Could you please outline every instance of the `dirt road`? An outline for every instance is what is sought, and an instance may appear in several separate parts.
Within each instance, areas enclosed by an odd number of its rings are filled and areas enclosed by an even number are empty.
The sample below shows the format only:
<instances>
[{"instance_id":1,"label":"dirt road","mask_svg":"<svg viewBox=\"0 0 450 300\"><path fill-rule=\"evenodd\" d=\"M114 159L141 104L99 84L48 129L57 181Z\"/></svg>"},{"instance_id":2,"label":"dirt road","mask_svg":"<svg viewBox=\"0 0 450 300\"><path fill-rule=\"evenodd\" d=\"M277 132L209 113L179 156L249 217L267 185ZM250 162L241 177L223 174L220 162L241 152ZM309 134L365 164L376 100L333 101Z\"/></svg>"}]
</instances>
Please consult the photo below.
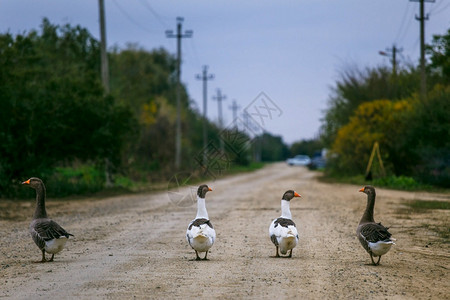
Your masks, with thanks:
<instances>
[{"instance_id":1,"label":"dirt road","mask_svg":"<svg viewBox=\"0 0 450 300\"><path fill-rule=\"evenodd\" d=\"M355 236L355 230L366 204L366 195L357 192L360 186L320 183L316 178L317 174L302 168L289 167L284 164L274 164L252 173L238 175L207 183L214 189L207 196L207 208L218 237L208 257L210 261L192 261L195 255L185 241L185 231L188 224L195 216L196 206L183 207L174 205L166 192L96 199L48 201L47 208L49 215L75 236L52 263L33 263L40 260L40 252L29 236L28 227L34 208L34 200L17 202L6 201L0 202L0 298L27 299L76 299L110 298L115 299L210 298L237 299L242 298L265 299L271 298L328 299L450 299L450 245L439 234L439 230L448 230L450 217L449 210L427 210L415 212L403 204L414 199L450 201L450 194L413 193L378 189L374 218L389 227L398 244L382 259L380 267L369 265L370 257L361 247ZM292 259L273 257L275 250L268 236L268 228L272 219L280 216L280 198L287 189L294 189L303 196L291 201L291 210L300 234L299 245L294 250ZM183 188L180 193L189 195L189 188Z\"/></svg>"}]
</instances>

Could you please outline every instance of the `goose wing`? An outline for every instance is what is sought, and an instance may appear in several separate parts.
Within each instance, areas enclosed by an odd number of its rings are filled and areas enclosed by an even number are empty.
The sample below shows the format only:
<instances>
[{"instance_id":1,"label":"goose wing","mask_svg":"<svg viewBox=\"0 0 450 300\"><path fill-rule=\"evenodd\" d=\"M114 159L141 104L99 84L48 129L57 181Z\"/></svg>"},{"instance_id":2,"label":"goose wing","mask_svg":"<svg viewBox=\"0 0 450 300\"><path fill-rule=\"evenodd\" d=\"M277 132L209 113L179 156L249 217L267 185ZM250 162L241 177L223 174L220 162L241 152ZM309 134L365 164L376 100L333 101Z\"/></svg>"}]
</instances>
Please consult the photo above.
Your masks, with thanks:
<instances>
[{"instance_id":1,"label":"goose wing","mask_svg":"<svg viewBox=\"0 0 450 300\"><path fill-rule=\"evenodd\" d=\"M198 218L200 219L196 219L191 222L188 227L188 230L191 230L192 228L192 226L200 227L201 225L205 224L211 228L213 229L213 226L209 219L203 218Z\"/></svg>"},{"instance_id":2,"label":"goose wing","mask_svg":"<svg viewBox=\"0 0 450 300\"><path fill-rule=\"evenodd\" d=\"M58 224L54 221L50 219L39 219L34 222L32 229L38 237L44 240L44 241L48 241L53 239L57 239L61 237L62 236L66 236L64 237L69 238L69 236L74 236L65 230Z\"/></svg>"},{"instance_id":3,"label":"goose wing","mask_svg":"<svg viewBox=\"0 0 450 300\"><path fill-rule=\"evenodd\" d=\"M381 223L369 223L362 226L360 232L361 235L367 242L376 243L376 242L390 240L391 235L392 234L388 232L388 228L384 227Z\"/></svg>"}]
</instances>

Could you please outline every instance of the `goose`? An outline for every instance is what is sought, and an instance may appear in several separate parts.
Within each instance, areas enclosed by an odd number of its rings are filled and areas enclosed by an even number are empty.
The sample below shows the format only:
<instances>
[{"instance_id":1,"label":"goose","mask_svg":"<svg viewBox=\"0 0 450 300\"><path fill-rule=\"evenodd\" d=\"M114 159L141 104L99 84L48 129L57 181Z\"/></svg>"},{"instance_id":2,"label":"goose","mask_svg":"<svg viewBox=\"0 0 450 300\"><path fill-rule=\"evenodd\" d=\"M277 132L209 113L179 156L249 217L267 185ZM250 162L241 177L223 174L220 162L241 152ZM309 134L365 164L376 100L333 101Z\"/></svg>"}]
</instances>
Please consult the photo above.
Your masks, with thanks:
<instances>
[{"instance_id":1,"label":"goose","mask_svg":"<svg viewBox=\"0 0 450 300\"><path fill-rule=\"evenodd\" d=\"M33 177L21 183L36 190L36 208L29 228L33 240L42 252L42 263L47 262L45 255L46 252L52 255L49 262L52 262L55 254L60 252L64 247L69 237L74 235L69 233L54 221L48 218L45 206L46 191L45 186L41 179Z\"/></svg>"},{"instance_id":2,"label":"goose","mask_svg":"<svg viewBox=\"0 0 450 300\"><path fill-rule=\"evenodd\" d=\"M373 265L379 265L382 255L386 254L394 243L395 239L391 237L391 233L388 232L388 228L374 221L374 209L376 193L373 186L367 185L358 191L367 194L367 205L364 213L356 230L356 234L362 246L370 255ZM375 263L373 257L378 257L378 261Z\"/></svg>"},{"instance_id":3,"label":"goose","mask_svg":"<svg viewBox=\"0 0 450 300\"><path fill-rule=\"evenodd\" d=\"M281 202L281 216L278 218L273 220L269 228L269 235L271 240L276 247L276 257L280 257L278 249L280 249L281 254L286 255L288 250L291 250L288 257L292 257L292 250L297 244L299 239L298 234L295 223L292 220L292 216L290 210L290 200L295 197L301 197L299 194L292 190L288 190L283 194Z\"/></svg>"},{"instance_id":4,"label":"goose","mask_svg":"<svg viewBox=\"0 0 450 300\"><path fill-rule=\"evenodd\" d=\"M201 252L206 252L203 260L207 260L207 255L209 250L215 242L216 234L212 224L209 219L205 203L205 197L207 192L213 190L205 184L199 186L197 193L197 214L194 220L190 222L187 229L186 236L187 241L194 250L196 255L196 260L201 260L198 253Z\"/></svg>"}]
</instances>

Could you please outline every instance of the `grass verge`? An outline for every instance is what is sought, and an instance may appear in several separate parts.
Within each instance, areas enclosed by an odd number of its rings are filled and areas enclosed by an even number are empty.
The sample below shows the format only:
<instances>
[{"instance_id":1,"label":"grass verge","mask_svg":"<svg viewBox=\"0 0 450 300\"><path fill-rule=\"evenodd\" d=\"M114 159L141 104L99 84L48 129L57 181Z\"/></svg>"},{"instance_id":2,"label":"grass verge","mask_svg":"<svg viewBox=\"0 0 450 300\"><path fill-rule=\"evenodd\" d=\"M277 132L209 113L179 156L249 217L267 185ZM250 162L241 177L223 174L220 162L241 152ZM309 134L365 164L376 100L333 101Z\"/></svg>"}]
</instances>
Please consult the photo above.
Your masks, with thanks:
<instances>
[{"instance_id":1,"label":"grass verge","mask_svg":"<svg viewBox=\"0 0 450 300\"><path fill-rule=\"evenodd\" d=\"M449 192L449 190L442 188L420 183L411 177L403 176L388 176L380 178L376 178L372 180L366 180L363 175L355 176L341 176L324 174L323 176L319 177L320 181L328 183L343 183L361 185L361 186L368 185L372 185L376 187L392 189L396 190L415 191L443 192Z\"/></svg>"}]
</instances>

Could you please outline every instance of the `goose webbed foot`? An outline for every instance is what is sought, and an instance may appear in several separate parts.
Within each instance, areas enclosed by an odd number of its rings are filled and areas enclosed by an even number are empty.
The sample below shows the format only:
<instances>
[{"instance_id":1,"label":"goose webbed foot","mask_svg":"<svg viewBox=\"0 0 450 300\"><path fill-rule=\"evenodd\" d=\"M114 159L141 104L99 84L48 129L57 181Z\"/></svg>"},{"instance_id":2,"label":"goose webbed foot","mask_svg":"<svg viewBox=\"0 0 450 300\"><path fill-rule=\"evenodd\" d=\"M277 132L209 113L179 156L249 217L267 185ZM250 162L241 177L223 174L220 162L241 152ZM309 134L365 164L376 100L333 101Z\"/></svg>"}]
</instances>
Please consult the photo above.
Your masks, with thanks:
<instances>
[{"instance_id":1,"label":"goose webbed foot","mask_svg":"<svg viewBox=\"0 0 450 300\"><path fill-rule=\"evenodd\" d=\"M381 258L381 254L378 258L378 262L377 260L376 264L371 253L370 254L371 260L374 266L375 265L375 266L379 265Z\"/></svg>"},{"instance_id":2,"label":"goose webbed foot","mask_svg":"<svg viewBox=\"0 0 450 300\"><path fill-rule=\"evenodd\" d=\"M45 257L45 250L42 250L42 257L41 261L37 261L36 263L43 263L47 262L46 258Z\"/></svg>"},{"instance_id":3,"label":"goose webbed foot","mask_svg":"<svg viewBox=\"0 0 450 300\"><path fill-rule=\"evenodd\" d=\"M280 257L278 250L278 246L276 246L276 256L274 257Z\"/></svg>"},{"instance_id":4,"label":"goose webbed foot","mask_svg":"<svg viewBox=\"0 0 450 300\"><path fill-rule=\"evenodd\" d=\"M200 258L197 251L195 250L196 255L196 259L194 259L198 261L202 259Z\"/></svg>"},{"instance_id":5,"label":"goose webbed foot","mask_svg":"<svg viewBox=\"0 0 450 300\"><path fill-rule=\"evenodd\" d=\"M292 256L292 249L291 249L288 257L291 258Z\"/></svg>"},{"instance_id":6,"label":"goose webbed foot","mask_svg":"<svg viewBox=\"0 0 450 300\"><path fill-rule=\"evenodd\" d=\"M49 262L52 262L54 258L54 254L52 254L51 259L50 258Z\"/></svg>"},{"instance_id":7,"label":"goose webbed foot","mask_svg":"<svg viewBox=\"0 0 450 300\"><path fill-rule=\"evenodd\" d=\"M207 257L208 251L206 251L205 258L204 256L203 260L208 261Z\"/></svg>"}]
</instances>

